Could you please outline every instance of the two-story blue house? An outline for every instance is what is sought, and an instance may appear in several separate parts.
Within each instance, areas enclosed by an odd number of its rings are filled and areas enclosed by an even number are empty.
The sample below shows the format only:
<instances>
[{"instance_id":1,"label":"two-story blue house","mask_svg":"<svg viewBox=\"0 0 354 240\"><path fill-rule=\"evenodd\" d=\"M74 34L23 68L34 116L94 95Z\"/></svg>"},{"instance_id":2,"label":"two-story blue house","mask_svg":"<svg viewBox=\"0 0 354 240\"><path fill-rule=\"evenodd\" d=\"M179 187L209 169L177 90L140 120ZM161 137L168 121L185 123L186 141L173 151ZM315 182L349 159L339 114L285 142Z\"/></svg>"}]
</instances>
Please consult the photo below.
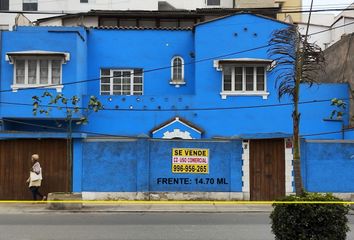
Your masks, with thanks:
<instances>
[{"instance_id":1,"label":"two-story blue house","mask_svg":"<svg viewBox=\"0 0 354 240\"><path fill-rule=\"evenodd\" d=\"M39 153L44 171L44 192L65 191L82 192L84 199L128 198L133 199L175 198L235 199L268 200L294 192L292 158L292 103L286 98L279 102L272 65L273 60L268 56L269 41L274 30L289 27L286 23L256 15L241 13L198 24L193 28L138 28L102 27L86 29L81 27L18 27L12 32L2 32L1 56L0 111L1 126L0 139L1 186L0 199L24 199L30 197L26 190L18 190L24 183L30 163L29 156L34 152ZM344 84L324 84L311 87L302 86L300 107L301 115L301 133L304 139L341 139L346 137L342 130L342 125L348 122L346 114L343 121L324 121L331 113L330 99L335 98L348 99L348 86ZM71 162L67 155L66 109L52 109L49 114L33 114L32 96L41 96L46 90L53 95L61 94L69 98L76 96L81 98L79 112L73 117L73 158ZM90 96L96 96L104 106L103 110L88 115L88 125L75 124L85 112ZM312 186L307 174L304 178L305 186ZM48 108L48 103L43 100L43 106ZM315 187L315 191L327 190Z\"/></svg>"}]
</instances>

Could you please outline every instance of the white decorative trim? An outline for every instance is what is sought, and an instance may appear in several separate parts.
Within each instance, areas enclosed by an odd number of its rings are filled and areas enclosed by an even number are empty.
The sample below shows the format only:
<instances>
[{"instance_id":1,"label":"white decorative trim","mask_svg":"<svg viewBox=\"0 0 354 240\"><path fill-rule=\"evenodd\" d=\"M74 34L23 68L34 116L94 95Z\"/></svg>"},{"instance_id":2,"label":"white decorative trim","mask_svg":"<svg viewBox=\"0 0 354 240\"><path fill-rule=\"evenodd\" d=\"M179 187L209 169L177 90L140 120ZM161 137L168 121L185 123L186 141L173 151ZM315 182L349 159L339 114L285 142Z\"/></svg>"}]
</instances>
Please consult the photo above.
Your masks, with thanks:
<instances>
[{"instance_id":1,"label":"white decorative trim","mask_svg":"<svg viewBox=\"0 0 354 240\"><path fill-rule=\"evenodd\" d=\"M222 59L214 60L213 62L213 66L217 69L215 70L220 71L222 70L220 62L222 62L230 64L249 64L247 63L253 64L257 64L268 65L272 64L273 60L269 59L248 58L235 58L233 59Z\"/></svg>"},{"instance_id":2,"label":"white decorative trim","mask_svg":"<svg viewBox=\"0 0 354 240\"><path fill-rule=\"evenodd\" d=\"M171 125L177 122L178 122L183 125L187 127L192 129L200 134L201 134L201 131L196 129L185 123L180 120L179 117L175 117L175 118L176 119L171 122L159 128L152 132L154 134L162 129Z\"/></svg>"},{"instance_id":3,"label":"white decorative trim","mask_svg":"<svg viewBox=\"0 0 354 240\"><path fill-rule=\"evenodd\" d=\"M60 84L61 85L57 85L39 84L14 84L10 86L13 92L17 92L18 90L18 89L35 88L55 88L57 92L62 92L62 89L64 86Z\"/></svg>"},{"instance_id":4,"label":"white decorative trim","mask_svg":"<svg viewBox=\"0 0 354 240\"><path fill-rule=\"evenodd\" d=\"M183 139L194 139L190 136L192 135L187 131L182 131L179 129L174 129L173 132L169 132L169 131L164 132L163 137L161 138L166 139L180 138Z\"/></svg>"},{"instance_id":5,"label":"white decorative trim","mask_svg":"<svg viewBox=\"0 0 354 240\"><path fill-rule=\"evenodd\" d=\"M11 52L7 52L5 56L5 60L11 62L9 63L13 64L13 58L12 56L20 57L23 56L49 56L62 55L65 64L68 61L70 61L70 53L64 52L42 51L44 50L32 50L30 51L25 51Z\"/></svg>"},{"instance_id":6,"label":"white decorative trim","mask_svg":"<svg viewBox=\"0 0 354 240\"><path fill-rule=\"evenodd\" d=\"M184 80L180 81L171 80L169 83L171 85L173 85L177 88L181 87L179 86L181 85L185 85L186 83Z\"/></svg>"},{"instance_id":7,"label":"white decorative trim","mask_svg":"<svg viewBox=\"0 0 354 240\"><path fill-rule=\"evenodd\" d=\"M242 154L242 161L243 159L242 170L243 174L242 179L242 185L243 199L245 200L249 200L250 198L250 162L249 145L249 141L243 141L242 144L243 153Z\"/></svg>"},{"instance_id":8,"label":"white decorative trim","mask_svg":"<svg viewBox=\"0 0 354 240\"><path fill-rule=\"evenodd\" d=\"M220 94L222 99L226 99L228 95L229 96L262 96L263 99L267 99L270 93L268 92L221 92Z\"/></svg>"},{"instance_id":9,"label":"white decorative trim","mask_svg":"<svg viewBox=\"0 0 354 240\"><path fill-rule=\"evenodd\" d=\"M284 139L285 157L285 185L286 195L288 195L294 193L294 189L293 184L294 180L293 173L293 155L292 148L286 148L286 143L287 139Z\"/></svg>"}]
</instances>

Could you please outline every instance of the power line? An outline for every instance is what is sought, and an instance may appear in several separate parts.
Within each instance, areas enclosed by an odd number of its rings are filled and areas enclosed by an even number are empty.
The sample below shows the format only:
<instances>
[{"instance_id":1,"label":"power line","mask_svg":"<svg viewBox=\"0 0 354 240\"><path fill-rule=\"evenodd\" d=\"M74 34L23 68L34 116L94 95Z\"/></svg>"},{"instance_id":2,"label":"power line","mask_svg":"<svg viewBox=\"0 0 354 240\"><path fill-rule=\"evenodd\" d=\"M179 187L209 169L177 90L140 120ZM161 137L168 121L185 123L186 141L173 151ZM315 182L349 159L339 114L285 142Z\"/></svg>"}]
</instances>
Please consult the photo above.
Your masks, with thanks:
<instances>
[{"instance_id":1,"label":"power line","mask_svg":"<svg viewBox=\"0 0 354 240\"><path fill-rule=\"evenodd\" d=\"M15 120L7 119L3 119L4 122L9 122L30 126L37 127L45 129L59 130L63 133L67 133L67 129L59 127L47 126L49 125L31 123ZM136 136L128 136L113 134L95 132L87 131L72 131L72 133L94 135L106 137L114 137L124 139L142 139ZM306 137L317 136L333 134L347 132L353 131L354 129L354 128L349 128L347 129L343 129L339 131L333 131L316 133L304 134L300 135L300 137Z\"/></svg>"},{"instance_id":2,"label":"power line","mask_svg":"<svg viewBox=\"0 0 354 240\"><path fill-rule=\"evenodd\" d=\"M38 127L46 129L59 130L63 132L63 133L67 133L67 129L59 127L55 127L41 124L37 124L20 121L7 119L3 119L4 122L10 122L25 125L29 126ZM111 137L130 138L137 138L138 140L138 137L133 137L117 135L102 133L93 132L81 131L72 131L72 133L79 133L96 135L101 136Z\"/></svg>"},{"instance_id":3,"label":"power line","mask_svg":"<svg viewBox=\"0 0 354 240\"><path fill-rule=\"evenodd\" d=\"M300 137L308 137L315 136L326 135L340 133L353 131L354 129L352 128L348 128L350 129L343 129L339 131L322 132L318 133L306 134L300 135Z\"/></svg>"},{"instance_id":4,"label":"power line","mask_svg":"<svg viewBox=\"0 0 354 240\"><path fill-rule=\"evenodd\" d=\"M17 11L9 10L0 10L0 13L15 14L21 13L22 14L36 14L57 15L68 15L85 14L90 12L67 11L21 11L15 10ZM311 11L309 10L285 10L287 11L280 10L280 11L265 9L261 9L263 8L256 9L241 8L235 10L244 11L250 11L266 13L306 13ZM311 10L313 11L311 12L322 12L343 11L350 11L354 10L354 8L348 7L346 8L333 8L327 9L329 8ZM143 10L129 10L133 12L145 11ZM190 10L195 12L197 10ZM113 10L106 10L109 11L115 11ZM123 10L116 10L119 11L125 11ZM156 12L158 12L157 9ZM188 10L185 11L188 12Z\"/></svg>"},{"instance_id":5,"label":"power line","mask_svg":"<svg viewBox=\"0 0 354 240\"><path fill-rule=\"evenodd\" d=\"M294 104L292 103L280 103L278 104L272 104L258 105L244 106L222 107L195 108L182 108L154 109L142 108L144 109L128 108L104 108L99 111L117 111L140 112L162 112L189 111L203 111L226 110L248 109L261 108L278 107L287 106L291 106ZM326 102L331 102L332 98L330 99L315 100L305 101L301 101L298 103L302 105L307 104L312 104ZM33 104L20 103L10 102L0 102L0 104L19 106L29 106L33 107ZM49 107L56 108L61 107L59 108L64 108L63 106L57 105L58 106L50 105L39 105L39 107ZM342 100L344 101L352 99L350 98L341 98L338 100ZM87 108L79 107L77 109L85 110ZM75 109L75 107L67 107L70 109Z\"/></svg>"},{"instance_id":6,"label":"power line","mask_svg":"<svg viewBox=\"0 0 354 240\"><path fill-rule=\"evenodd\" d=\"M250 51L252 51L264 48L265 48L272 45L270 44L262 46L261 46L250 49L245 50L222 55L214 57L211 57L187 63L181 64L184 65L188 65L200 62L217 59L217 58L231 56ZM102 78L94 78L92 79L82 80L66 83L56 84L46 85L45 87L53 87L65 85L70 85L78 83L82 83L100 80ZM307 35L311 36L314 35L335 29L347 26L353 24L354 24L354 22L350 23L348 23L337 27L324 30L310 34ZM160 70L169 69L171 68L170 64L169 66L161 67L148 70L143 70L143 73L152 72ZM43 87L44 86L33 86L35 87L31 87L18 89L19 91L37 89L42 89ZM0 94L2 92L11 92L14 90L10 89L6 89L8 90L0 90ZM114 76L110 77L108 78L112 78Z\"/></svg>"},{"instance_id":7,"label":"power line","mask_svg":"<svg viewBox=\"0 0 354 240\"><path fill-rule=\"evenodd\" d=\"M270 46L273 44L268 44L266 45L265 45L240 51L225 54L217 56L211 57L206 58L181 64L184 65L182 66L194 64L206 61L213 60L224 57L227 57L243 53L257 50L265 48ZM22 88L18 89L17 91L31 90L36 89L40 89L66 85L72 85L82 83L92 82L96 81L101 80L101 77L97 78L95 78L76 81L64 83L55 84L51 84L43 86L37 86ZM170 65L168 66L161 67L145 70L143 70L142 73L146 73L169 69L173 66ZM308 34L309 36L321 33L335 29L347 26L353 24L354 24L354 22L350 23L348 23L334 28L328 29L310 34ZM7 92L13 92L13 89L7 89L3 90L0 90L0 93ZM113 76L108 76L110 77L104 77L107 78L113 78Z\"/></svg>"},{"instance_id":8,"label":"power line","mask_svg":"<svg viewBox=\"0 0 354 240\"><path fill-rule=\"evenodd\" d=\"M338 3L336 4L316 4L316 7L331 7L331 6L335 7L339 6L348 7L352 4ZM287 5L286 7L282 7L282 9L298 9L310 7L306 5L297 6L293 5ZM41 4L45 3L62 2L66 3L68 1L64 0L45 0L47 1L41 0L40 3ZM110 6L119 4L125 1L121 1L119 2L112 2L108 4L104 3L100 3L98 2L93 5L103 5ZM24 4L22 3L11 3L10 6L21 6Z\"/></svg>"},{"instance_id":9,"label":"power line","mask_svg":"<svg viewBox=\"0 0 354 240\"><path fill-rule=\"evenodd\" d=\"M184 66L206 61L213 60L223 57L226 57L243 53L257 50L271 46L273 44L269 44L265 45L240 51L212 57L210 57L181 64ZM95 78L76 81L64 83L45 85L44 87L42 86L37 86L22 88L18 89L17 91L31 90L36 89L40 89L59 86L72 85L82 83L92 82L96 81L101 80L101 77L97 78ZM311 36L314 35L335 29L347 26L353 24L354 24L354 22L350 23L349 23L333 28L324 30L310 34L307 35ZM161 67L145 70L143 70L142 73L147 73L161 70L170 69L171 65L167 66ZM7 89L3 90L0 90L0 93L7 92L13 92L13 89ZM108 76L110 77L104 77L107 78L113 78L113 76Z\"/></svg>"},{"instance_id":10,"label":"power line","mask_svg":"<svg viewBox=\"0 0 354 240\"><path fill-rule=\"evenodd\" d=\"M225 57L227 57L239 54L257 50L271 46L271 44L266 44L268 45L265 45L248 49L231 53L229 53L217 56L211 57L206 58L182 64L183 66L203 62L220 58ZM101 76L100 78L95 78L83 80L76 81L65 83L53 84L42 86L37 86L25 88L18 89L18 91L40 89L51 87L61 86L66 85L71 85L79 83L91 82L94 81L101 80ZM171 68L171 65L167 66L161 67L145 70L143 70L142 73L146 73L169 69ZM7 89L5 90L0 90L0 93L5 92L13 92L13 90L11 89ZM106 78L113 78L113 76L108 76L110 77L103 77Z\"/></svg>"},{"instance_id":11,"label":"power line","mask_svg":"<svg viewBox=\"0 0 354 240\"><path fill-rule=\"evenodd\" d=\"M339 3L335 3L337 4L316 4L316 7L335 7L339 6L348 7L352 4ZM95 8L91 6L94 5L101 5L111 6L119 4L126 1L123 0L123 1L114 2L110 1L112 2L108 4L106 3L102 3L96 2L95 4L91 4L90 6L91 10ZM297 5L287 5L286 7L282 7L282 9L301 9L309 7L310 6L304 5L299 6ZM56 2L54 3L61 2L66 3L70 1L64 0L42 0L37 4L50 3ZM11 8L13 6L23 6L23 3L10 3L9 7Z\"/></svg>"},{"instance_id":12,"label":"power line","mask_svg":"<svg viewBox=\"0 0 354 240\"><path fill-rule=\"evenodd\" d=\"M257 50L271 46L273 44L269 44L265 45L240 51L212 57L210 57L181 64L184 66L193 64L206 61L213 60L223 57L226 57L243 53L252 51ZM90 79L82 80L72 82L55 84L45 85L45 87L41 86L37 86L22 88L18 89L18 91L30 90L37 89L41 89L51 87L70 85L82 83L91 82L101 80L101 78L94 78ZM169 69L173 66L170 65L168 66L161 67L145 70L143 70L142 73L146 73L151 72L162 70ZM333 28L324 30L310 34L307 34L310 36L328 31L339 28L354 24L354 22L350 23L349 23ZM5 92L13 92L13 90L11 89L6 89L4 90L0 90L0 93ZM113 76L109 76L111 77L104 77L107 78L113 78Z\"/></svg>"},{"instance_id":13,"label":"power line","mask_svg":"<svg viewBox=\"0 0 354 240\"><path fill-rule=\"evenodd\" d=\"M305 39L305 43L307 42L308 34L310 23L312 13L313 1L314 0L311 0L311 3L309 15L306 29Z\"/></svg>"},{"instance_id":14,"label":"power line","mask_svg":"<svg viewBox=\"0 0 354 240\"><path fill-rule=\"evenodd\" d=\"M335 29L341 28L346 26L354 24L354 21L346 24L345 24L335 27L331 27L328 29L323 30L309 34L308 35L310 36L318 34L325 32L334 30Z\"/></svg>"},{"instance_id":15,"label":"power line","mask_svg":"<svg viewBox=\"0 0 354 240\"><path fill-rule=\"evenodd\" d=\"M343 6L343 8L351 7L350 6L351 4L340 3L330 4L332 3L328 3L326 4L315 4L314 7L325 7L329 8L333 6L334 7ZM282 9L295 9L304 8L308 8L311 6L307 5L303 5L299 6L293 5L286 5L288 6L283 6Z\"/></svg>"}]
</instances>

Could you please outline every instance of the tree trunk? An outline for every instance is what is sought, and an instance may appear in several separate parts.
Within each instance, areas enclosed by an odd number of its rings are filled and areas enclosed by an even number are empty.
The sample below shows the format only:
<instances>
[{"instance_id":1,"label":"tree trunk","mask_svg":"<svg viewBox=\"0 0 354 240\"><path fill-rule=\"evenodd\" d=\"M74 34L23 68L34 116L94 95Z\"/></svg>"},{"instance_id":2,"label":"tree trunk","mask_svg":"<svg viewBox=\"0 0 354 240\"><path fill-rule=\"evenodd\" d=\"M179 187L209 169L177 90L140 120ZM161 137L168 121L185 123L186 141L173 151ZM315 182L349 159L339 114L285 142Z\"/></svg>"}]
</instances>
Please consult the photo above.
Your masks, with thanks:
<instances>
[{"instance_id":1,"label":"tree trunk","mask_svg":"<svg viewBox=\"0 0 354 240\"><path fill-rule=\"evenodd\" d=\"M294 97L293 102L294 104L293 119L293 168L294 172L295 190L297 196L302 195L303 191L303 186L301 172L300 146L299 132L300 124L300 116L298 108L299 102L300 90L300 86L302 74L302 65L303 57L301 53L300 55L299 51L299 49L297 53L300 58L299 64L297 66L296 70L297 70L295 82ZM299 48L300 50L300 46L298 45L298 50Z\"/></svg>"},{"instance_id":2,"label":"tree trunk","mask_svg":"<svg viewBox=\"0 0 354 240\"><path fill-rule=\"evenodd\" d=\"M293 113L293 151L294 149L293 157L293 168L294 172L295 190L297 196L302 195L303 191L303 186L301 172L300 148L299 129L300 116L297 111L297 107L296 109Z\"/></svg>"},{"instance_id":3,"label":"tree trunk","mask_svg":"<svg viewBox=\"0 0 354 240\"><path fill-rule=\"evenodd\" d=\"M72 191L72 179L73 179L72 175L73 169L72 164L73 166L72 153L72 121L71 116L68 121L67 132L67 162L68 170L67 175L69 188L68 188L71 193Z\"/></svg>"}]
</instances>

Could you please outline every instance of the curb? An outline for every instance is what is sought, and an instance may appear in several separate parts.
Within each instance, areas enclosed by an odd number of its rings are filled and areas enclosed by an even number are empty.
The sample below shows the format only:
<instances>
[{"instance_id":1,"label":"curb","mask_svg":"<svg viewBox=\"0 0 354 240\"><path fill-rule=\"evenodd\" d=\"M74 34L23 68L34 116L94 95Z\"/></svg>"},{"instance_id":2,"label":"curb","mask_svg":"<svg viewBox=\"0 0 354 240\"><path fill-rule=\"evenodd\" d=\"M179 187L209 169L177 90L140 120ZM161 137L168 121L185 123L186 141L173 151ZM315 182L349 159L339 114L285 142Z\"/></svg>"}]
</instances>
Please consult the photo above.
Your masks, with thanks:
<instances>
[{"instance_id":1,"label":"curb","mask_svg":"<svg viewBox=\"0 0 354 240\"><path fill-rule=\"evenodd\" d=\"M65 209L61 210L55 209L48 209L46 205L31 205L16 205L6 206L0 205L0 214L22 214L59 213L243 213L269 213L273 210L271 207L266 207L238 206L217 206L212 205L208 206L202 205L154 205L106 205L85 205L80 209Z\"/></svg>"}]
</instances>

